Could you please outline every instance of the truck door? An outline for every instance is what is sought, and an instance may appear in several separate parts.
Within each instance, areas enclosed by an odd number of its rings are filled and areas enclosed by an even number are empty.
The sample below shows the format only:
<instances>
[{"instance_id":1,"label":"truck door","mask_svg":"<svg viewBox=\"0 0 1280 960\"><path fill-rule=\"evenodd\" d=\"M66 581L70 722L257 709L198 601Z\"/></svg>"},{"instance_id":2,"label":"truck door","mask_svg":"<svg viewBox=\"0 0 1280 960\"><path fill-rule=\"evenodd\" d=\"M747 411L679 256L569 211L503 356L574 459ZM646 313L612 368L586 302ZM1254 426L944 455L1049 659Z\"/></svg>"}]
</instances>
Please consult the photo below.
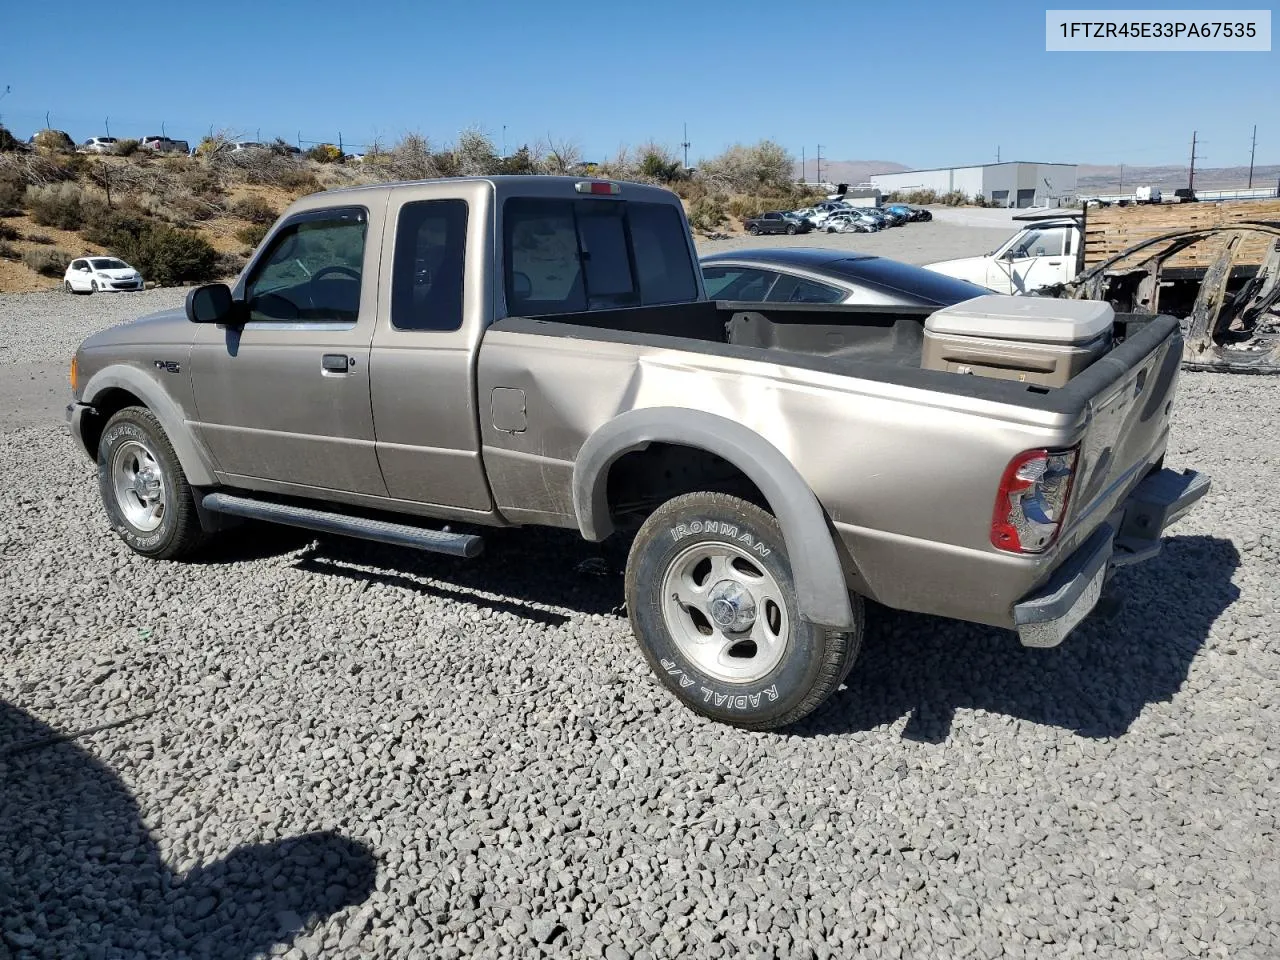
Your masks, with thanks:
<instances>
[{"instance_id":1,"label":"truck door","mask_svg":"<svg viewBox=\"0 0 1280 960\"><path fill-rule=\"evenodd\" d=\"M384 497L386 493L376 456L369 393L369 353L376 311L379 236L368 239L369 211L354 205L301 212L279 226L245 278L241 292L249 318L242 328L200 324L191 355L191 374L198 421L193 425L231 485L270 489L287 484L283 492L305 494L319 490L337 490Z\"/></svg>"},{"instance_id":2,"label":"truck door","mask_svg":"<svg viewBox=\"0 0 1280 960\"><path fill-rule=\"evenodd\" d=\"M464 307L481 310L481 299L491 280L485 273L485 215L479 193L467 200L456 195L431 199L431 188L420 194L397 190L392 196L387 216L382 286L384 310L373 338L371 363L372 403L379 463L391 498L470 511L488 512L493 507L480 455L473 362L481 323L464 324ZM464 275L467 261L479 265Z\"/></svg>"},{"instance_id":3,"label":"truck door","mask_svg":"<svg viewBox=\"0 0 1280 960\"><path fill-rule=\"evenodd\" d=\"M1068 235L1072 228L1067 226L1030 227L1018 235L1002 254L993 260L989 272L989 286L1002 292L1026 294L1045 286L1066 281L1074 275L1074 259L1067 254Z\"/></svg>"}]
</instances>

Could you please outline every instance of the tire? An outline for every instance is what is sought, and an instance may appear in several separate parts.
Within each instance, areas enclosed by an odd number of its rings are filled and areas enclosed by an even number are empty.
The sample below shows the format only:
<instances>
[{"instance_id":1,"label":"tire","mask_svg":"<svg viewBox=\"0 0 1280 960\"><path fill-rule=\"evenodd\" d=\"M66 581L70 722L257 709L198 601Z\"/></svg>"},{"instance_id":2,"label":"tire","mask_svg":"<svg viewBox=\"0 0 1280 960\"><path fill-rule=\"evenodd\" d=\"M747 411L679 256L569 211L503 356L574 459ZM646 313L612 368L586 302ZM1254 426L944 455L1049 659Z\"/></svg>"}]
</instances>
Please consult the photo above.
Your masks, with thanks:
<instances>
[{"instance_id":1,"label":"tire","mask_svg":"<svg viewBox=\"0 0 1280 960\"><path fill-rule=\"evenodd\" d=\"M75 291L69 281L64 280L64 292L70 294L74 294Z\"/></svg>"},{"instance_id":2,"label":"tire","mask_svg":"<svg viewBox=\"0 0 1280 960\"><path fill-rule=\"evenodd\" d=\"M779 525L773 516L751 503L726 494L703 492L683 495L666 502L644 522L628 556L625 583L626 600L633 632L649 665L661 683L692 710L711 719L747 729L768 730L788 726L810 713L837 689L851 667L862 639L864 608L860 597L852 596L856 627L846 634L804 622L799 615L791 566Z\"/></svg>"},{"instance_id":3,"label":"tire","mask_svg":"<svg viewBox=\"0 0 1280 960\"><path fill-rule=\"evenodd\" d=\"M759 236L761 232L758 226L753 225L749 229L749 233L753 236Z\"/></svg>"},{"instance_id":4,"label":"tire","mask_svg":"<svg viewBox=\"0 0 1280 960\"><path fill-rule=\"evenodd\" d=\"M154 415L146 408L135 406L122 409L110 418L99 441L97 456L100 494L113 529L135 553L155 559L176 560L194 553L206 540L198 518L194 496L167 435Z\"/></svg>"},{"instance_id":5,"label":"tire","mask_svg":"<svg viewBox=\"0 0 1280 960\"><path fill-rule=\"evenodd\" d=\"M797 232L797 228L793 225L789 225L786 229L786 234L790 236L794 236Z\"/></svg>"},{"instance_id":6,"label":"tire","mask_svg":"<svg viewBox=\"0 0 1280 960\"><path fill-rule=\"evenodd\" d=\"M91 284L90 290L88 292L91 294L99 292L99 287L97 281L93 280Z\"/></svg>"}]
</instances>

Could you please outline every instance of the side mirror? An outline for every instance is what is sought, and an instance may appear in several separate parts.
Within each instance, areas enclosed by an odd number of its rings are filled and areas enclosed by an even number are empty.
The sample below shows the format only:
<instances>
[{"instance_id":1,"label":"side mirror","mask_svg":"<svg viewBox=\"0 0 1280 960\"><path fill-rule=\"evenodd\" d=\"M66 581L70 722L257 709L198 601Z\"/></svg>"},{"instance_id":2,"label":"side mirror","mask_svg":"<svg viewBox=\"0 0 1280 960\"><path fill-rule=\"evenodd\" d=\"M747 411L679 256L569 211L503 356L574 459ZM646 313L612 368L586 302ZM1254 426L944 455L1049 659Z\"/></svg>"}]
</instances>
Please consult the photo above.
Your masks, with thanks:
<instances>
[{"instance_id":1,"label":"side mirror","mask_svg":"<svg viewBox=\"0 0 1280 960\"><path fill-rule=\"evenodd\" d=\"M221 283L211 283L192 289L187 295L185 303L185 311L189 321L195 323L232 324L236 315L236 305L229 287Z\"/></svg>"}]
</instances>

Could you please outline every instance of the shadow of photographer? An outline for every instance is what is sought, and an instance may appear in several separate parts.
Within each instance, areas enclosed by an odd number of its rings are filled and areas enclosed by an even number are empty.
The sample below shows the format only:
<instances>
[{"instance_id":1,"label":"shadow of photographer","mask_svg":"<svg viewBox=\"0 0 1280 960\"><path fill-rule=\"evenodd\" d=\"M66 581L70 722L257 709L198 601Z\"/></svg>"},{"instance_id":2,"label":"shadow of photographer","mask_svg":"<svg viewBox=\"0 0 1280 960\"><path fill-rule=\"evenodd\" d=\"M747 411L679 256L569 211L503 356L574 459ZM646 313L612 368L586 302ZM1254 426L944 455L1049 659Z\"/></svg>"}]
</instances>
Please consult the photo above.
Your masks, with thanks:
<instances>
[{"instance_id":1,"label":"shadow of photographer","mask_svg":"<svg viewBox=\"0 0 1280 960\"><path fill-rule=\"evenodd\" d=\"M0 958L127 956L249 958L291 941L312 923L365 899L372 892L377 865L370 851L359 843L327 831L238 848L223 859L178 875L163 861L132 796L117 776L87 751L11 704L0 701Z\"/></svg>"}]
</instances>

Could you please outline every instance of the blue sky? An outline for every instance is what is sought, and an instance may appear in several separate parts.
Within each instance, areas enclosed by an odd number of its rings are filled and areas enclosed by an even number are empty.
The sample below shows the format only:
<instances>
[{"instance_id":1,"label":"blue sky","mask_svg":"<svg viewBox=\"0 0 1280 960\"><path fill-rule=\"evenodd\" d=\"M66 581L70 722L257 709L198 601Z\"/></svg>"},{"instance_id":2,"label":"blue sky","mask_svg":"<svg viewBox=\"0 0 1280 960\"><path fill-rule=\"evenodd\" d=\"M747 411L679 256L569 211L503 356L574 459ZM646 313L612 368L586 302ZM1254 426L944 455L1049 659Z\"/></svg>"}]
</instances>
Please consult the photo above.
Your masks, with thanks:
<instances>
[{"instance_id":1,"label":"blue sky","mask_svg":"<svg viewBox=\"0 0 1280 960\"><path fill-rule=\"evenodd\" d=\"M243 134L363 143L416 130L440 142L475 124L509 147L549 136L574 139L591 160L651 138L677 147L687 121L691 162L731 144L770 137L811 158L818 143L825 158L895 160L918 168L1001 158L1086 163L1186 163L1192 129L1199 130L1203 166L1248 164L1251 125L1259 123L1257 163L1280 163L1280 115L1274 107L1280 53L1046 53L1043 5L1021 2L788 5L777 0L589 5L561 0L473 0L469 3L233 0L202 6L202 17L179 13L185 2L123 1L66 15L45 4L11 0L4 15L5 55L0 62L0 117L23 138L50 120L79 140L102 133L106 116L116 137L159 132L193 141L213 127Z\"/></svg>"}]
</instances>

